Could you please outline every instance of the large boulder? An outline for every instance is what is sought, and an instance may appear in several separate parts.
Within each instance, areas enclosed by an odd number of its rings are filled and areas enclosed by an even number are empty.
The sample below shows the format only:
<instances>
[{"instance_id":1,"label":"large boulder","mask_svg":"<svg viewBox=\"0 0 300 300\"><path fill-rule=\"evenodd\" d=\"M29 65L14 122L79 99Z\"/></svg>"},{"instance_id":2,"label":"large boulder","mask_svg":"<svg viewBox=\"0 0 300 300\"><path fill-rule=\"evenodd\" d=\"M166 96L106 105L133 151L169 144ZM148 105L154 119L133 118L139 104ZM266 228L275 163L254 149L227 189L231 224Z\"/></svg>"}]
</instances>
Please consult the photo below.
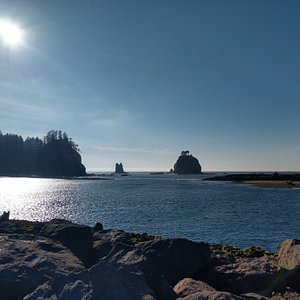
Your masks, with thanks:
<instances>
[{"instance_id":1,"label":"large boulder","mask_svg":"<svg viewBox=\"0 0 300 300\"><path fill-rule=\"evenodd\" d=\"M148 284L151 289L155 291L157 298L163 300L175 300L177 296L176 294L169 285L165 278L161 275L153 265L151 261L144 254L141 250L136 248L135 246L118 243L114 246L109 255L104 258L106 261L113 262L123 265L135 267L135 268L143 273Z\"/></svg>"},{"instance_id":2,"label":"large boulder","mask_svg":"<svg viewBox=\"0 0 300 300\"><path fill-rule=\"evenodd\" d=\"M39 235L45 236L59 241L65 246L71 250L87 267L91 266L93 262L93 240L92 231L90 227L82 225L76 224L66 220L54 219L49 222L45 222L39 233Z\"/></svg>"},{"instance_id":3,"label":"large boulder","mask_svg":"<svg viewBox=\"0 0 300 300\"><path fill-rule=\"evenodd\" d=\"M173 286L180 280L186 277L191 277L196 273L209 264L211 252L208 245L204 243L200 243L181 238L175 238L171 239L165 239L149 241L139 245L139 247L152 262L154 266L166 279L169 284Z\"/></svg>"},{"instance_id":4,"label":"large boulder","mask_svg":"<svg viewBox=\"0 0 300 300\"><path fill-rule=\"evenodd\" d=\"M207 291L215 291L215 289L204 282L202 281L198 281L191 278L185 278L183 279L175 285L173 289L179 297L184 297L198 292Z\"/></svg>"},{"instance_id":5,"label":"large boulder","mask_svg":"<svg viewBox=\"0 0 300 300\"><path fill-rule=\"evenodd\" d=\"M71 251L59 243L44 237L37 237L30 235L8 234L0 234L0 247L1 251L0 262L0 298L7 300L21 299L27 294L31 292L40 285L49 280L53 277L61 275L66 275L71 272L78 272L83 270L84 266L80 260L73 255Z\"/></svg>"},{"instance_id":6,"label":"large boulder","mask_svg":"<svg viewBox=\"0 0 300 300\"><path fill-rule=\"evenodd\" d=\"M288 290L282 293L274 293L274 295L269 299L274 300L300 300L300 294L297 293L297 292L290 290Z\"/></svg>"},{"instance_id":7,"label":"large boulder","mask_svg":"<svg viewBox=\"0 0 300 300\"><path fill-rule=\"evenodd\" d=\"M102 230L94 233L93 236L93 259L95 262L109 254L115 245L120 244L125 245L129 245L133 246L133 244L131 240L130 234L122 230L111 229L109 230Z\"/></svg>"},{"instance_id":8,"label":"large boulder","mask_svg":"<svg viewBox=\"0 0 300 300\"><path fill-rule=\"evenodd\" d=\"M39 233L44 224L45 223L40 222L36 222L24 220L18 220L10 219L12 220L8 220L0 222L0 233L6 233L13 234L11 233L24 234L31 234L35 235Z\"/></svg>"},{"instance_id":9,"label":"large boulder","mask_svg":"<svg viewBox=\"0 0 300 300\"><path fill-rule=\"evenodd\" d=\"M127 266L109 262L101 261L89 269L78 273L72 273L66 276L57 277L39 287L33 292L25 297L24 300L49 299L61 299L70 300L83 299L96 300L100 299L119 300L153 300L157 299L153 290L148 285L143 274L138 270L132 266Z\"/></svg>"},{"instance_id":10,"label":"large boulder","mask_svg":"<svg viewBox=\"0 0 300 300\"><path fill-rule=\"evenodd\" d=\"M199 174L203 171L202 170L201 166L197 158L193 157L190 153L189 155L189 151L182 151L174 166L174 173L179 174Z\"/></svg>"},{"instance_id":11,"label":"large boulder","mask_svg":"<svg viewBox=\"0 0 300 300\"><path fill-rule=\"evenodd\" d=\"M278 272L276 264L272 259L264 257L260 258L237 258L235 262L214 267L203 275L203 280L218 290L221 290L231 292L235 294L239 294L253 292L269 297L274 289L279 289L277 278Z\"/></svg>"},{"instance_id":12,"label":"large boulder","mask_svg":"<svg viewBox=\"0 0 300 300\"><path fill-rule=\"evenodd\" d=\"M300 268L300 240L294 239L290 239L288 240L282 241L278 246L278 263L279 267L289 270L292 270L296 268Z\"/></svg>"},{"instance_id":13,"label":"large boulder","mask_svg":"<svg viewBox=\"0 0 300 300\"><path fill-rule=\"evenodd\" d=\"M270 298L265 297L261 295L254 293L247 293L245 294L241 294L241 296L247 300L269 300Z\"/></svg>"},{"instance_id":14,"label":"large boulder","mask_svg":"<svg viewBox=\"0 0 300 300\"><path fill-rule=\"evenodd\" d=\"M194 293L184 297L177 298L177 300L245 300L245 298L238 296L228 292L216 291L204 291L200 292Z\"/></svg>"},{"instance_id":15,"label":"large boulder","mask_svg":"<svg viewBox=\"0 0 300 300\"><path fill-rule=\"evenodd\" d=\"M287 284L296 290L300 292L300 240L294 239L290 239L282 242L278 245L278 265L281 269L280 276L287 279Z\"/></svg>"}]
</instances>

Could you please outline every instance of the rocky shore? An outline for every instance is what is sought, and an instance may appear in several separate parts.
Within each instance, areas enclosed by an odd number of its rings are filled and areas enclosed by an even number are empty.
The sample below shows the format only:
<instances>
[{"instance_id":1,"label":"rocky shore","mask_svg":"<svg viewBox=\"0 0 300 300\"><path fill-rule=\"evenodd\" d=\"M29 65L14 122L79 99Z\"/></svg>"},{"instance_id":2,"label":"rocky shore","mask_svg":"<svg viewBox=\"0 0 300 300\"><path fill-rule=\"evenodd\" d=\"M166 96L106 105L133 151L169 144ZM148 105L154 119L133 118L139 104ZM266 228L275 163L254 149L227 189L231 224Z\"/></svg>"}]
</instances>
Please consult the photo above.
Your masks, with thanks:
<instances>
[{"instance_id":1,"label":"rocky shore","mask_svg":"<svg viewBox=\"0 0 300 300\"><path fill-rule=\"evenodd\" d=\"M147 300L159 299L163 300L238 299L271 299L275 300L290 299L300 299L300 240L286 240L279 244L277 253L273 254L255 247L244 250L228 246L194 242L183 238L163 238L142 234L130 233L115 229L104 229L99 222L93 227L76 224L66 220L54 220L47 222L33 222L22 220L4 220L0 221L0 298L8 300L13 299L60 299Z\"/></svg>"},{"instance_id":2,"label":"rocky shore","mask_svg":"<svg viewBox=\"0 0 300 300\"><path fill-rule=\"evenodd\" d=\"M234 181L238 182L251 181L287 181L291 182L296 181L300 181L300 173L281 173L276 172L272 173L235 173L218 176L209 177L202 180L215 181Z\"/></svg>"},{"instance_id":3,"label":"rocky shore","mask_svg":"<svg viewBox=\"0 0 300 300\"><path fill-rule=\"evenodd\" d=\"M259 187L276 188L300 188L300 173L280 173L277 172L273 173L235 173L218 176L209 177L202 180L211 181L230 181L242 183L251 184Z\"/></svg>"}]
</instances>

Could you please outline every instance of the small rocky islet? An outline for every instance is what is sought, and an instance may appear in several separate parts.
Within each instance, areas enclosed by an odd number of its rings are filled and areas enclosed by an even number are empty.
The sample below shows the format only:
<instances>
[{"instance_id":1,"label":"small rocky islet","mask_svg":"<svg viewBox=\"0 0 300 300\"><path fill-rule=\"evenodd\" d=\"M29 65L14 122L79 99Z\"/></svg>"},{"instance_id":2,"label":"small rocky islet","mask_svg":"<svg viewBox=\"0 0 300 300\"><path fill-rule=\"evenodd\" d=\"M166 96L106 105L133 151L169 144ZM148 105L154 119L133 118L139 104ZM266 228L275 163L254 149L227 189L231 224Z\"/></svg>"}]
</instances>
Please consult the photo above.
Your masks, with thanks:
<instances>
[{"instance_id":1,"label":"small rocky islet","mask_svg":"<svg viewBox=\"0 0 300 300\"><path fill-rule=\"evenodd\" d=\"M147 234L131 233L116 229L104 229L100 222L93 227L77 224L66 220L56 219L45 222L35 222L23 220L9 220L7 213L0 221L0 291L1 299L23 299L27 300L40 299L66 299L145 300L159 299L163 300L238 299L271 299L275 300L290 299L300 299L300 240L287 240L280 243L275 254L256 247L243 250L233 246L213 245L202 242L196 242L181 238L165 238L153 236Z\"/></svg>"},{"instance_id":2,"label":"small rocky islet","mask_svg":"<svg viewBox=\"0 0 300 300\"><path fill-rule=\"evenodd\" d=\"M174 166L174 168L173 172L176 174L201 174L202 172L202 168L197 158L195 158L187 149L186 151L182 151L180 156L178 158Z\"/></svg>"}]
</instances>

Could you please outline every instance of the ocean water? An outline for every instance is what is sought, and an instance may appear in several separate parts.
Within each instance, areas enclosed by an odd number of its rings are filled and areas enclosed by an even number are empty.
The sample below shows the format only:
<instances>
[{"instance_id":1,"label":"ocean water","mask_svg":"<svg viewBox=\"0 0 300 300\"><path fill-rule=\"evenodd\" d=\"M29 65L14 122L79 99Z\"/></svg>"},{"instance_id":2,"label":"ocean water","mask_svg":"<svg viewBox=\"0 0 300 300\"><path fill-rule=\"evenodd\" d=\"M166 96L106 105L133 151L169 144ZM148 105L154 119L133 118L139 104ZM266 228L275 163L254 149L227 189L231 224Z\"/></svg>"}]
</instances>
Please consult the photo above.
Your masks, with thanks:
<instances>
[{"instance_id":1,"label":"ocean water","mask_svg":"<svg viewBox=\"0 0 300 300\"><path fill-rule=\"evenodd\" d=\"M141 233L146 232L150 234L168 237L183 237L196 241L202 241L235 245L243 248L255 245L274 251L279 241L290 238L300 238L300 189L281 189L261 188L248 185L226 182L213 182L201 180L206 175L191 175L181 176L170 174L156 175L137 173L129 176L107 177L113 180L73 180L26 178L16 178L0 177L0 211L10 210L11 218L43 221L55 218L64 218L79 223L93 226L97 222L101 222L105 228L116 228L128 231Z\"/></svg>"}]
</instances>

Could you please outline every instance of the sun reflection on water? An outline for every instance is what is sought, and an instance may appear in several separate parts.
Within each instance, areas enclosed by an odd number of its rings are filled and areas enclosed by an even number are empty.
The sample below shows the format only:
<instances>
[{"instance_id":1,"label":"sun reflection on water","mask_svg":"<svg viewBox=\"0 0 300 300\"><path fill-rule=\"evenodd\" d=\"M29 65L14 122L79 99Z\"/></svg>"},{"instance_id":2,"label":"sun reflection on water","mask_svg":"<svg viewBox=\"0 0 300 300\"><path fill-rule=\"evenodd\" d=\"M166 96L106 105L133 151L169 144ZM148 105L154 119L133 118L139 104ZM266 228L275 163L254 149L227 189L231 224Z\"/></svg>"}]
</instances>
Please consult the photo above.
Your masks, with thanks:
<instances>
[{"instance_id":1,"label":"sun reflection on water","mask_svg":"<svg viewBox=\"0 0 300 300\"><path fill-rule=\"evenodd\" d=\"M22 177L14 178L2 177L0 180L0 214L4 211L10 211L11 215L11 218L20 219L36 220L47 219L50 215L46 205L45 206L45 201L47 201L48 196L52 194L53 186L55 184L55 180L50 179L34 178L28 178Z\"/></svg>"},{"instance_id":2,"label":"sun reflection on water","mask_svg":"<svg viewBox=\"0 0 300 300\"><path fill-rule=\"evenodd\" d=\"M1 178L0 183L0 194L13 195L21 195L24 193L32 192L36 192L40 189L41 189L44 183L44 179L32 178Z\"/></svg>"}]
</instances>

